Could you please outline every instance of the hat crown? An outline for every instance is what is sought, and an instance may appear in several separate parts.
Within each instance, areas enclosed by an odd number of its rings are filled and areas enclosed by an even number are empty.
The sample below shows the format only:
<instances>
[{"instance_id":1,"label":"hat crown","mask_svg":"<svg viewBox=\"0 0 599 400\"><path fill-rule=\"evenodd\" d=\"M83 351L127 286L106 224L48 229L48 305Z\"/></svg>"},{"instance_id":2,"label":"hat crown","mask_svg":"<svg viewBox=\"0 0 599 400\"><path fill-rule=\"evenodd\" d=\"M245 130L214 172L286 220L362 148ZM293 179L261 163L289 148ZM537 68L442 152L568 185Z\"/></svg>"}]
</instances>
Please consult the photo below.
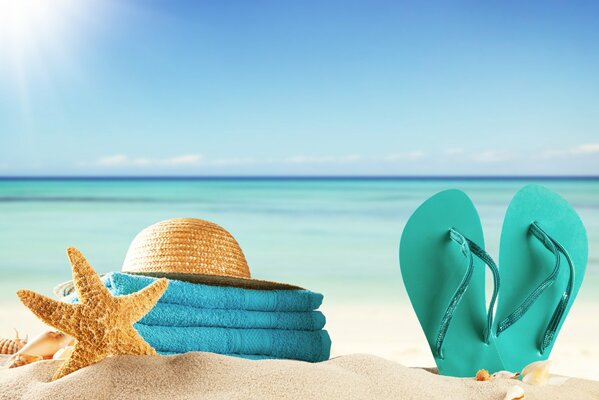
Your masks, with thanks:
<instances>
[{"instance_id":1,"label":"hat crown","mask_svg":"<svg viewBox=\"0 0 599 400\"><path fill-rule=\"evenodd\" d=\"M122 268L122 272L146 272L150 273L161 272L202 274L250 278L250 272L244 255L238 243L230 233L215 223L195 218L175 218L156 223L142 230L133 240L126 255Z\"/></svg>"}]
</instances>

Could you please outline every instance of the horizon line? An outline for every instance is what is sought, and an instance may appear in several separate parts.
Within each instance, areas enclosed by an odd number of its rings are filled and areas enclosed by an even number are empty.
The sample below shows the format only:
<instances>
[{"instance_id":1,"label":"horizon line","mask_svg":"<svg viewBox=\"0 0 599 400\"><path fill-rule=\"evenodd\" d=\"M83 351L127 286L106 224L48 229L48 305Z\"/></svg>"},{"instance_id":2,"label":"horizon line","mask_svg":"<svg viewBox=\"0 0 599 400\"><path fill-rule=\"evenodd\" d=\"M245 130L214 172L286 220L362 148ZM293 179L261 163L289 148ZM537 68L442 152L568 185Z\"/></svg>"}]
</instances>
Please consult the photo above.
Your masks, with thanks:
<instances>
[{"instance_id":1,"label":"horizon line","mask_svg":"<svg viewBox=\"0 0 599 400\"><path fill-rule=\"evenodd\" d=\"M0 176L0 181L33 180L68 180L72 181L81 180L326 180L449 180L599 180L599 175L197 175L129 175L80 175L38 175L16 176Z\"/></svg>"}]
</instances>

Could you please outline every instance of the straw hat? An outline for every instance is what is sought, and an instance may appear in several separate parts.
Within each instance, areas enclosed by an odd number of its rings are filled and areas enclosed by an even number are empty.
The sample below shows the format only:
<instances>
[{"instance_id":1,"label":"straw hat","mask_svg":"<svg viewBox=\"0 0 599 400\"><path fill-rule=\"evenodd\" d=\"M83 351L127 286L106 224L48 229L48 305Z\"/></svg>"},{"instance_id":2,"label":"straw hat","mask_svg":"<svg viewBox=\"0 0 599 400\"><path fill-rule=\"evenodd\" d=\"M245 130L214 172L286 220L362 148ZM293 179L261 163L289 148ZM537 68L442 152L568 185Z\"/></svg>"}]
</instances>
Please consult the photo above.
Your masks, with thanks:
<instances>
[{"instance_id":1,"label":"straw hat","mask_svg":"<svg viewBox=\"0 0 599 400\"><path fill-rule=\"evenodd\" d=\"M286 289L303 289L297 286L251 278L249 267L240 246L231 234L215 223L195 218L174 218L157 223L142 230L133 240L126 255L121 272L132 274L166 278L210 285L239 287L243 288L263 290ZM73 282L69 281L57 286L53 291L59 296L65 296L73 291Z\"/></svg>"}]
</instances>

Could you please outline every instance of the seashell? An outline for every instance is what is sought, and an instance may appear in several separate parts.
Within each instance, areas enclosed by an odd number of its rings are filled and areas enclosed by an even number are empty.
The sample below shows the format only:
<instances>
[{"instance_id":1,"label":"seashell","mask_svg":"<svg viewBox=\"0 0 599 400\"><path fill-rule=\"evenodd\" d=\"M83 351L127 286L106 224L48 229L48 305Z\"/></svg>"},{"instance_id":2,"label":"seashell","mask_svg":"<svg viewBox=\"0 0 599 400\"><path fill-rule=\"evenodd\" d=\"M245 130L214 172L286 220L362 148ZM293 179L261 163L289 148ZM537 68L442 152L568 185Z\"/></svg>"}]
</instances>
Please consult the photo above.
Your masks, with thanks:
<instances>
[{"instance_id":1,"label":"seashell","mask_svg":"<svg viewBox=\"0 0 599 400\"><path fill-rule=\"evenodd\" d=\"M65 347L60 349L56 352L52 358L54 360L66 360L73 353L74 347L75 346L67 346Z\"/></svg>"},{"instance_id":2,"label":"seashell","mask_svg":"<svg viewBox=\"0 0 599 400\"><path fill-rule=\"evenodd\" d=\"M548 360L540 361L534 362L526 366L522 371L522 382L532 385L543 385L547 383L550 377L549 370L551 362Z\"/></svg>"},{"instance_id":3,"label":"seashell","mask_svg":"<svg viewBox=\"0 0 599 400\"><path fill-rule=\"evenodd\" d=\"M475 379L477 381L486 381L490 379L490 375L488 371L484 369L480 369L476 374Z\"/></svg>"},{"instance_id":4,"label":"seashell","mask_svg":"<svg viewBox=\"0 0 599 400\"><path fill-rule=\"evenodd\" d=\"M15 339L0 339L0 354L13 354L17 353L20 349L24 347L27 341L27 337L25 340L20 339L19 336L18 331L15 329L16 334Z\"/></svg>"},{"instance_id":5,"label":"seashell","mask_svg":"<svg viewBox=\"0 0 599 400\"><path fill-rule=\"evenodd\" d=\"M13 358L8 366L8 368L14 368L23 366L34 362L43 360L43 357L35 355L21 354L20 354Z\"/></svg>"},{"instance_id":6,"label":"seashell","mask_svg":"<svg viewBox=\"0 0 599 400\"><path fill-rule=\"evenodd\" d=\"M499 371L495 373L493 373L490 377L491 380L498 379L516 379L520 376L520 372L514 373L514 372L503 370L505 371Z\"/></svg>"},{"instance_id":7,"label":"seashell","mask_svg":"<svg viewBox=\"0 0 599 400\"><path fill-rule=\"evenodd\" d=\"M525 394L524 390L521 386L515 385L509 388L506 393L504 400L520 400L525 398Z\"/></svg>"},{"instance_id":8,"label":"seashell","mask_svg":"<svg viewBox=\"0 0 599 400\"><path fill-rule=\"evenodd\" d=\"M73 342L73 338L63 333L56 331L44 331L24 346L16 355L21 354L25 354L39 356L45 359L51 359L57 351Z\"/></svg>"}]
</instances>

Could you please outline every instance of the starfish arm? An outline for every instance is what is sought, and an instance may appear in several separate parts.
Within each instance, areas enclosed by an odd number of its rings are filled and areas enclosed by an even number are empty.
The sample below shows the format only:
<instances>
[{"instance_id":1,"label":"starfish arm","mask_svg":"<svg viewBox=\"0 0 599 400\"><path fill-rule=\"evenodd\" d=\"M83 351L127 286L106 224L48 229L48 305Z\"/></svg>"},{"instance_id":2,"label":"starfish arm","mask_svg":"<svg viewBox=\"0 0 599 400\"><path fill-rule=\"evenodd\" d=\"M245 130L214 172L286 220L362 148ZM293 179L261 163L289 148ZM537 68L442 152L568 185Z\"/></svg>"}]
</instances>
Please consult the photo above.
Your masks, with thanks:
<instances>
[{"instance_id":1,"label":"starfish arm","mask_svg":"<svg viewBox=\"0 0 599 400\"><path fill-rule=\"evenodd\" d=\"M157 355L156 350L146 342L140 334L131 326L129 327L123 328L119 334L119 339L111 350L114 355Z\"/></svg>"},{"instance_id":2,"label":"starfish arm","mask_svg":"<svg viewBox=\"0 0 599 400\"><path fill-rule=\"evenodd\" d=\"M73 324L76 322L74 318L79 305L63 303L29 290L18 290L17 294L22 303L34 313L39 318L44 322L69 335L74 336L74 328Z\"/></svg>"},{"instance_id":3,"label":"starfish arm","mask_svg":"<svg viewBox=\"0 0 599 400\"><path fill-rule=\"evenodd\" d=\"M75 346L72 354L55 373L52 378L52 381L59 379L75 371L98 362L106 356L106 352L98 348L90 348L78 343Z\"/></svg>"},{"instance_id":4,"label":"starfish arm","mask_svg":"<svg viewBox=\"0 0 599 400\"><path fill-rule=\"evenodd\" d=\"M101 297L110 297L110 292L104 285L101 279L78 249L70 246L67 250L67 254L72 267L74 282L75 287L81 303L85 303Z\"/></svg>"},{"instance_id":5,"label":"starfish arm","mask_svg":"<svg viewBox=\"0 0 599 400\"><path fill-rule=\"evenodd\" d=\"M153 308L165 291L168 285L168 279L161 278L150 285L139 291L126 296L117 297L118 300L122 308L122 314L127 316L127 319L132 323L137 322Z\"/></svg>"}]
</instances>

